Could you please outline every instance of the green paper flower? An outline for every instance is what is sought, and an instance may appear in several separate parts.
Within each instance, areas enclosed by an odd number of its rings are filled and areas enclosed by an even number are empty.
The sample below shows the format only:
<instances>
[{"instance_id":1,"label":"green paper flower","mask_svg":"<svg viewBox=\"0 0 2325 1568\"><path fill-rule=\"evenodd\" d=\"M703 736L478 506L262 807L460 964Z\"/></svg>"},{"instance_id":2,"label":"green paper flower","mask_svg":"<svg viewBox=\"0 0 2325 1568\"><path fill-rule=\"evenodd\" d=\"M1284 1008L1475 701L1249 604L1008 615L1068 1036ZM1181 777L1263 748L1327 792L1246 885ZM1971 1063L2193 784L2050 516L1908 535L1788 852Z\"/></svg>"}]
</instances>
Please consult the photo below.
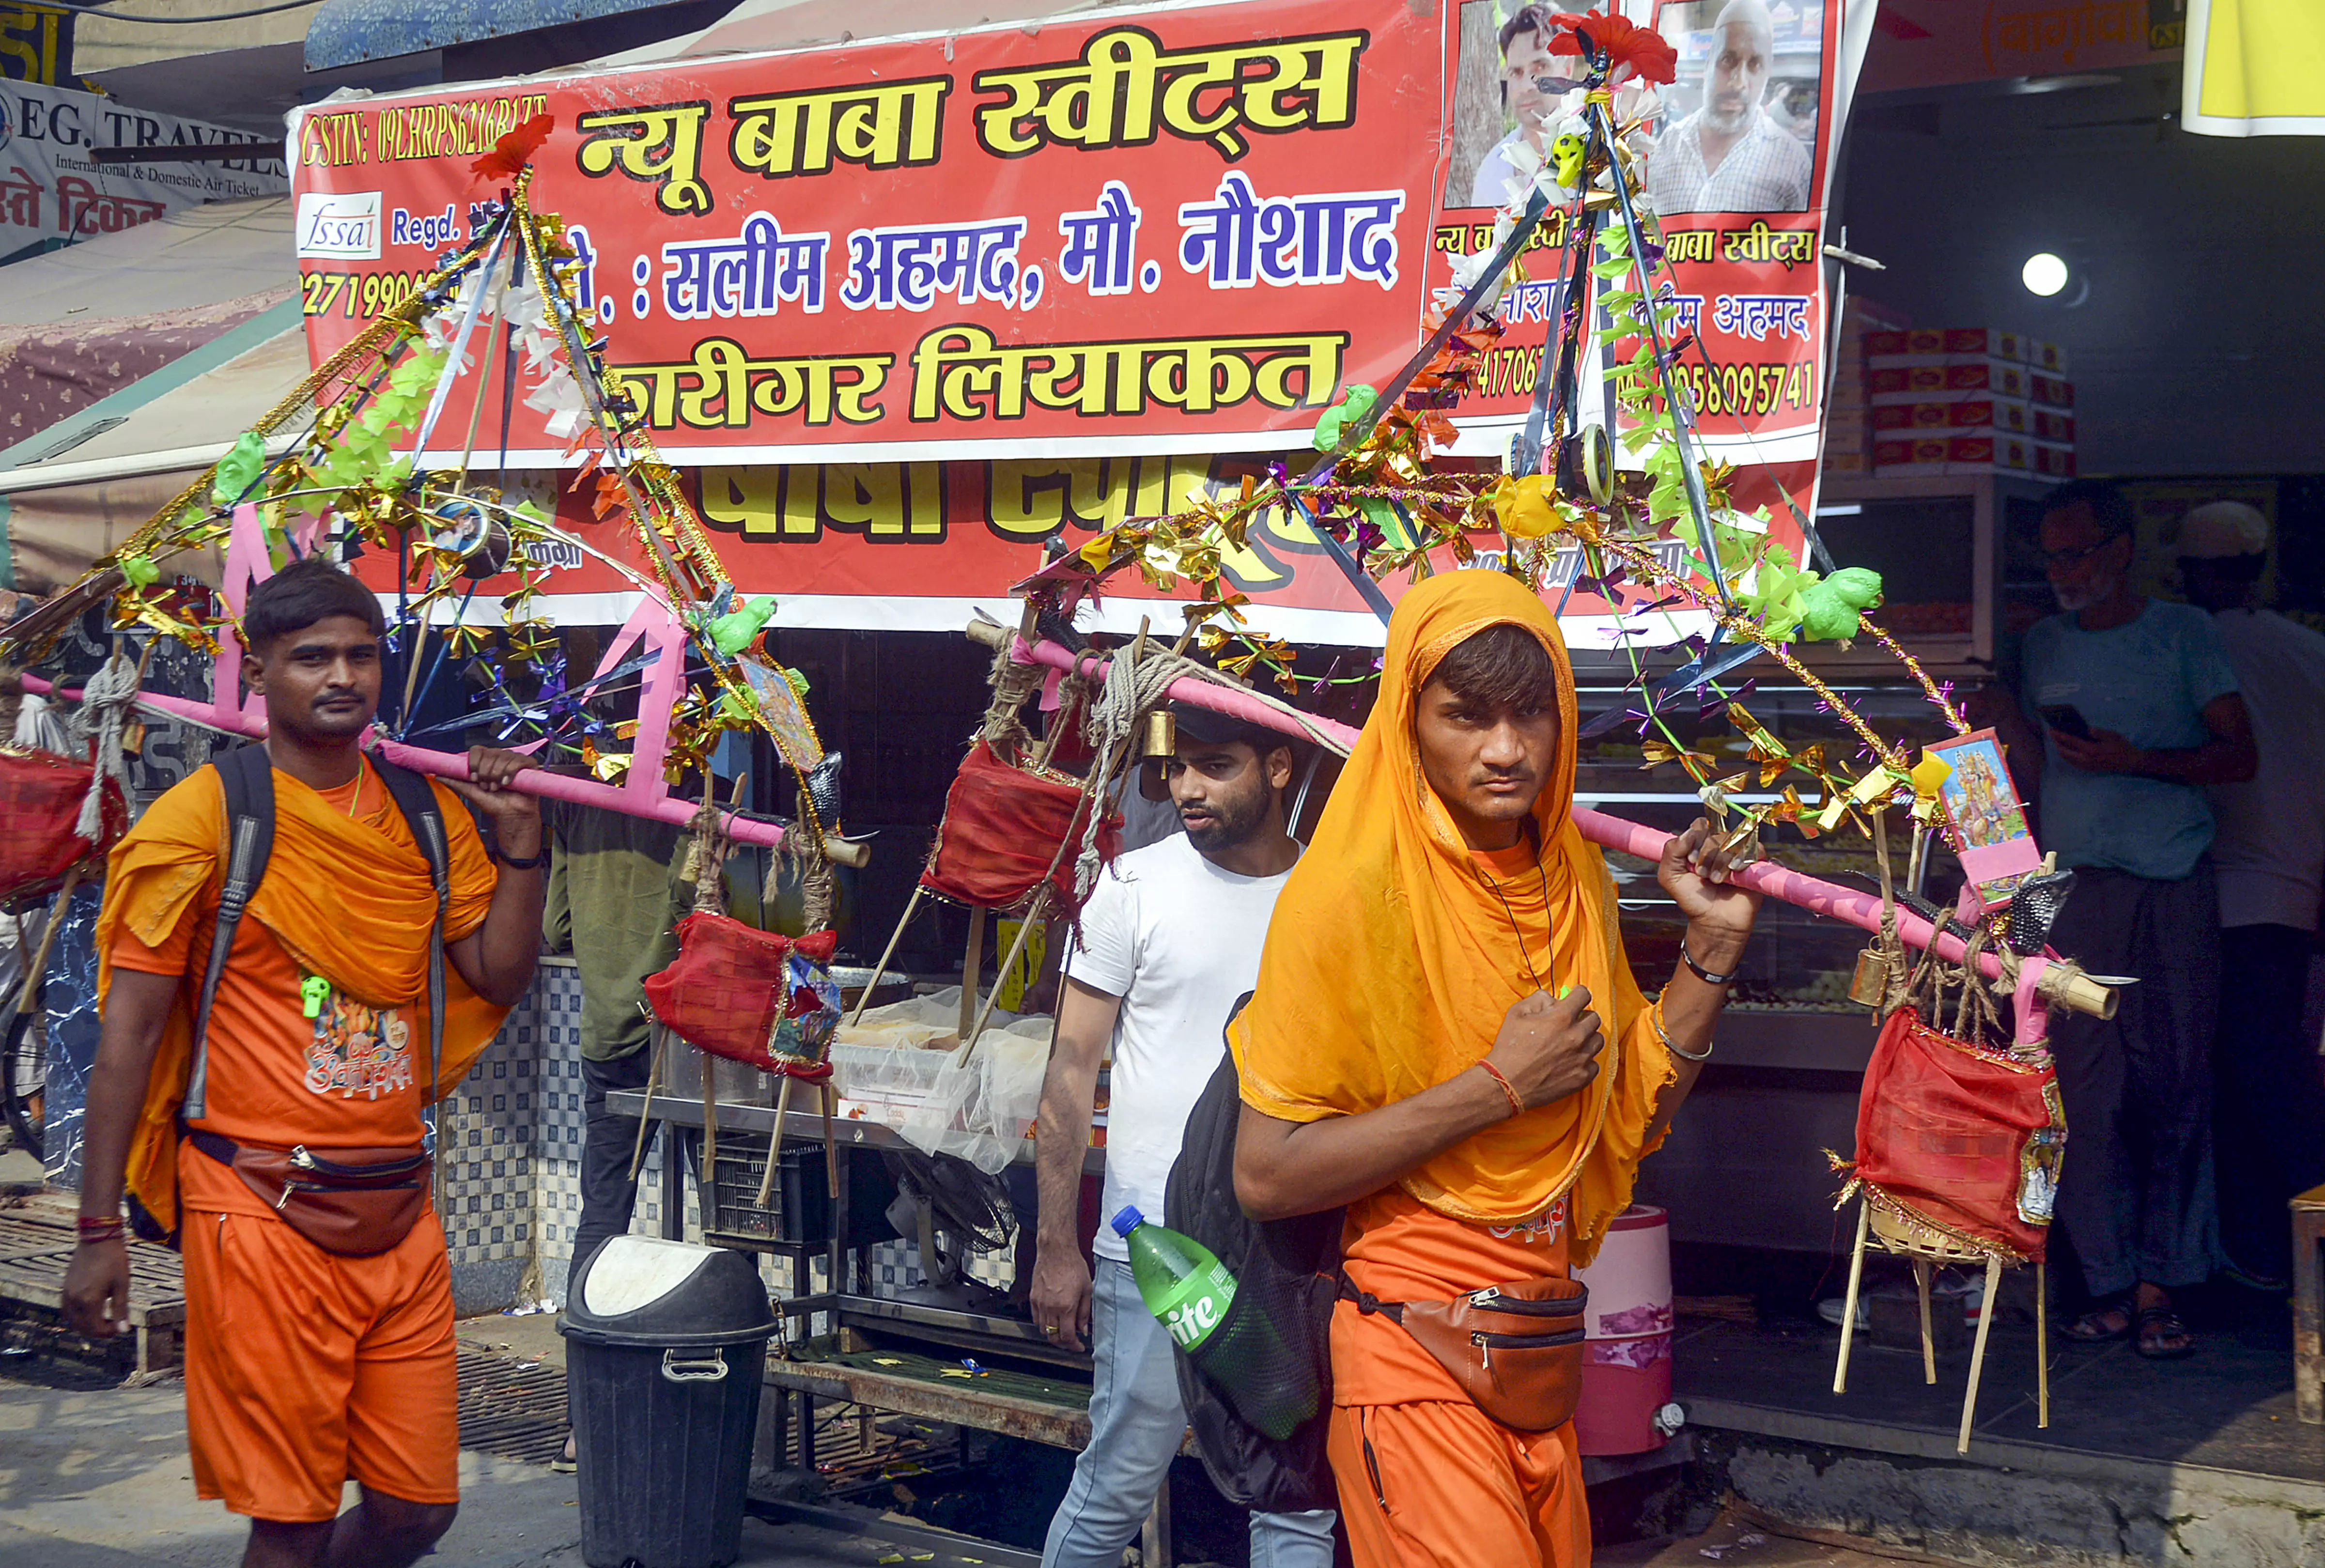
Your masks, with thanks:
<instances>
[{"instance_id":1,"label":"green paper flower","mask_svg":"<svg viewBox=\"0 0 2325 1568\"><path fill-rule=\"evenodd\" d=\"M239 503L259 478L265 463L264 441L255 431L245 431L237 439L232 450L217 464L211 494L215 505L229 507Z\"/></svg>"}]
</instances>

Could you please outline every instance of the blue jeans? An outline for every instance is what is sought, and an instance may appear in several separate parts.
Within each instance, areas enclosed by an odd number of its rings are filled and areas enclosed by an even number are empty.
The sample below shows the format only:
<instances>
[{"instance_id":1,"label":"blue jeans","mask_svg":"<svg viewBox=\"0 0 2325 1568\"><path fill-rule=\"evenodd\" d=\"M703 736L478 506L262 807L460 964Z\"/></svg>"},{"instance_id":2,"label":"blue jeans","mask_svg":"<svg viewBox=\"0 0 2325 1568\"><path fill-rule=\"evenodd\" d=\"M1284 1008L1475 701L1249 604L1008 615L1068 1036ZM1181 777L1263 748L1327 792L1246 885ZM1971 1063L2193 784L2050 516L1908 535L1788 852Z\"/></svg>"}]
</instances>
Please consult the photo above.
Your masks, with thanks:
<instances>
[{"instance_id":1,"label":"blue jeans","mask_svg":"<svg viewBox=\"0 0 2325 1568\"><path fill-rule=\"evenodd\" d=\"M1124 1549L1137 1537L1187 1431L1170 1338L1141 1300L1127 1263L1098 1258L1093 1284L1092 1333L1095 1363L1090 1437L1051 1527L1042 1558L1043 1568L1118 1568ZM1335 1515L1330 1509L1285 1514L1254 1513L1249 1520L1251 1568L1331 1568Z\"/></svg>"}]
</instances>

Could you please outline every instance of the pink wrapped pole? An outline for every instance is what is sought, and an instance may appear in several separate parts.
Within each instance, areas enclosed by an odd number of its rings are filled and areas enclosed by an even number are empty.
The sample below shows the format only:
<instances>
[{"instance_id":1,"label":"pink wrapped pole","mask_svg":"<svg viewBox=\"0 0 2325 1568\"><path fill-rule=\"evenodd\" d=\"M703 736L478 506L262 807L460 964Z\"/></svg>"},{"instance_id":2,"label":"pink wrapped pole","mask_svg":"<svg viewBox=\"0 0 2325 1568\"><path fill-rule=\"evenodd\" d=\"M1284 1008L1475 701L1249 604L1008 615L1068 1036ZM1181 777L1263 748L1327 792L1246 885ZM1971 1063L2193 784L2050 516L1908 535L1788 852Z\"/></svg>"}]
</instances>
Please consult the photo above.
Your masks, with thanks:
<instances>
[{"instance_id":1,"label":"pink wrapped pole","mask_svg":"<svg viewBox=\"0 0 2325 1568\"><path fill-rule=\"evenodd\" d=\"M1874 932L1880 929L1880 898L1803 875L1765 858L1738 872L1737 883L1758 893ZM1168 688L1171 698L1299 737L1320 740L1345 754L1360 734L1356 728L1320 716L1295 717L1250 693L1196 677L1184 677ZM2023 970L2034 973L2033 986L2048 999L2096 1016L2112 1016L2116 1004L2115 991L2078 972L2036 958L2024 960ZM1571 815L1582 837L1595 844L1650 861L1659 861L1672 834L1578 805ZM1069 671L1076 667L1077 654L1052 641L1030 644L992 623L977 623L969 635L993 646L1013 642L1014 659ZM1901 939L1911 948L1934 947L1941 957L1959 963L1965 952L1964 943L1902 905L1895 911ZM1990 951L1979 953L1979 968L1991 979L2002 974L1999 957ZM1102 678L1110 662L1082 655L1081 665L1092 678Z\"/></svg>"},{"instance_id":2,"label":"pink wrapped pole","mask_svg":"<svg viewBox=\"0 0 2325 1568\"><path fill-rule=\"evenodd\" d=\"M644 803L623 789L591 780L530 768L517 775L510 786L523 793L682 826L690 825L699 808L674 797ZM469 776L467 754L431 750L382 738L378 748L388 760L423 774L464 781ZM141 691L138 704L162 715L217 728L219 714L211 703ZM772 847L781 844L783 830L774 824L734 815L727 820L727 832L736 842ZM858 868L869 859L866 846L832 839L826 847L831 860ZM52 682L30 674L21 677L25 690L43 696L55 693ZM233 728L250 739L264 739L265 723L255 718ZM78 691L65 691L62 695L77 699Z\"/></svg>"}]
</instances>

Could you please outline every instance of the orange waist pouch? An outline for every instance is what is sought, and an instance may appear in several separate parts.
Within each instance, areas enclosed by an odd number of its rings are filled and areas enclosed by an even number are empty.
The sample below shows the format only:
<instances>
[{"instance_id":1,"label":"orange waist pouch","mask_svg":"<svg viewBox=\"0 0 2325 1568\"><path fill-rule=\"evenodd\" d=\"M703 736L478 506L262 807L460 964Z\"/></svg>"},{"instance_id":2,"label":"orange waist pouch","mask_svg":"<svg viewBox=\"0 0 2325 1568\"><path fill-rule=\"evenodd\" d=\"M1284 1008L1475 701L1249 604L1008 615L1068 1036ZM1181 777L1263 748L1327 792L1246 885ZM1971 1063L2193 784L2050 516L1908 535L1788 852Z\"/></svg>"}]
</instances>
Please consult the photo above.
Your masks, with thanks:
<instances>
[{"instance_id":1,"label":"orange waist pouch","mask_svg":"<svg viewBox=\"0 0 2325 1568\"><path fill-rule=\"evenodd\" d=\"M1450 1375L1484 1414L1515 1431L1552 1431L1572 1420L1580 1392L1588 1288L1582 1282L1563 1276L1525 1280L1482 1287L1446 1301L1386 1302L1357 1288L1343 1277L1341 1294L1365 1314L1383 1314L1398 1322Z\"/></svg>"}]
</instances>

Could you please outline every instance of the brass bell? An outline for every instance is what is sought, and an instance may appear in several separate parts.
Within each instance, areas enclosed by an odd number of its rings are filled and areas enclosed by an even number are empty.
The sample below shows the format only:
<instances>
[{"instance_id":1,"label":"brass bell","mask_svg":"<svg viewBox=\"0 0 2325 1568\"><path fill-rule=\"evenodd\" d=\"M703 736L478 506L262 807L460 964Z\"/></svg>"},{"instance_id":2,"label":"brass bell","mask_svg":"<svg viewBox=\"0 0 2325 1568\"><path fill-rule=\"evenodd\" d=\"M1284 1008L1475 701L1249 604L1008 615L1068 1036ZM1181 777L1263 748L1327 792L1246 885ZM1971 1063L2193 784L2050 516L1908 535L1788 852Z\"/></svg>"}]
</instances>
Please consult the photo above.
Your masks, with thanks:
<instances>
[{"instance_id":1,"label":"brass bell","mask_svg":"<svg viewBox=\"0 0 2325 1568\"><path fill-rule=\"evenodd\" d=\"M1145 731L1141 754L1142 757L1152 759L1166 759L1174 756L1176 749L1175 719L1173 714L1166 708L1151 710L1146 716Z\"/></svg>"},{"instance_id":2,"label":"brass bell","mask_svg":"<svg viewBox=\"0 0 2325 1568\"><path fill-rule=\"evenodd\" d=\"M1891 980L1889 961L1876 947L1866 947L1857 956L1848 993L1850 1001L1877 1011L1884 1006Z\"/></svg>"}]
</instances>

